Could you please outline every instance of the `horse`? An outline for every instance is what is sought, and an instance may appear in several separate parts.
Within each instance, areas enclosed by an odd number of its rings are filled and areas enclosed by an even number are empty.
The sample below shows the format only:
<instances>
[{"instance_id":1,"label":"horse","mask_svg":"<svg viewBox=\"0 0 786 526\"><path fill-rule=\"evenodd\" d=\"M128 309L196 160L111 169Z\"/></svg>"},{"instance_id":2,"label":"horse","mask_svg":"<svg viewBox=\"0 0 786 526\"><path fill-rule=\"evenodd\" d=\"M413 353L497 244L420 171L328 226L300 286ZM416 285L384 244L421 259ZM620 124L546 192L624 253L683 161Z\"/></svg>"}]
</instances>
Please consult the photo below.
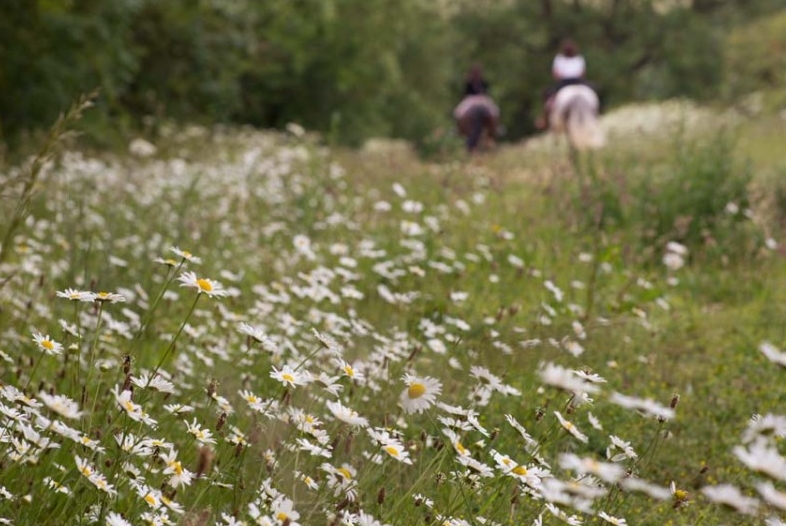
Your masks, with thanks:
<instances>
[{"instance_id":1,"label":"horse","mask_svg":"<svg viewBox=\"0 0 786 526\"><path fill-rule=\"evenodd\" d=\"M464 138L467 150L471 153L483 145L484 132L487 141L493 142L497 135L500 112L498 107L491 98L484 94L467 95L454 110L454 116L456 120L459 133Z\"/></svg>"},{"instance_id":2,"label":"horse","mask_svg":"<svg viewBox=\"0 0 786 526\"><path fill-rule=\"evenodd\" d=\"M561 88L554 97L549 114L549 127L552 132L566 135L572 152L597 149L603 147L606 141L605 134L599 124L598 116L599 112L599 100L597 95L591 87L583 84L573 84Z\"/></svg>"}]
</instances>

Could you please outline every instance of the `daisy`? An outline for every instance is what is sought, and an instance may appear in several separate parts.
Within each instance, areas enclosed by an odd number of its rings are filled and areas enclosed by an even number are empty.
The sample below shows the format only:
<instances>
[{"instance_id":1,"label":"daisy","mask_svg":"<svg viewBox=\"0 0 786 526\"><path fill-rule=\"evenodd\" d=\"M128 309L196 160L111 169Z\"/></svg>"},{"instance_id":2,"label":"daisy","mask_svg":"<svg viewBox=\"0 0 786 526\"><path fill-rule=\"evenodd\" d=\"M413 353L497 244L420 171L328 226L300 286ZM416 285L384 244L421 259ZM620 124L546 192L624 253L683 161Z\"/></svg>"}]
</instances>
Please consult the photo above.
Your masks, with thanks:
<instances>
[{"instance_id":1,"label":"daisy","mask_svg":"<svg viewBox=\"0 0 786 526\"><path fill-rule=\"evenodd\" d=\"M624 395L615 391L609 398L611 402L622 407L636 410L657 418L660 420L669 420L675 417L675 412L672 408L659 404L653 400Z\"/></svg>"},{"instance_id":2,"label":"daisy","mask_svg":"<svg viewBox=\"0 0 786 526\"><path fill-rule=\"evenodd\" d=\"M626 519L614 517L602 511L598 512L598 517L602 518L607 522L616 526L627 526Z\"/></svg>"},{"instance_id":3,"label":"daisy","mask_svg":"<svg viewBox=\"0 0 786 526\"><path fill-rule=\"evenodd\" d=\"M63 485L51 478L52 477L47 476L43 480L47 487L48 487L56 493L61 493L66 495L71 494L71 490L66 486Z\"/></svg>"},{"instance_id":4,"label":"daisy","mask_svg":"<svg viewBox=\"0 0 786 526\"><path fill-rule=\"evenodd\" d=\"M157 257L153 260L156 264L157 263L165 265L169 267L177 267L180 263L179 261L172 258L165 258Z\"/></svg>"},{"instance_id":5,"label":"daisy","mask_svg":"<svg viewBox=\"0 0 786 526\"><path fill-rule=\"evenodd\" d=\"M554 411L555 417L556 415L562 427L577 439L584 443L588 443L588 437L581 432L573 423L567 420L562 416L560 412Z\"/></svg>"},{"instance_id":6,"label":"daisy","mask_svg":"<svg viewBox=\"0 0 786 526\"><path fill-rule=\"evenodd\" d=\"M123 518L123 516L115 512L109 512L106 517L105 526L132 526L132 524Z\"/></svg>"},{"instance_id":7,"label":"daisy","mask_svg":"<svg viewBox=\"0 0 786 526\"><path fill-rule=\"evenodd\" d=\"M295 387L305 385L309 383L310 379L309 375L296 371L289 365L284 365L280 370L273 366L273 370L270 374L270 377L289 387Z\"/></svg>"},{"instance_id":8,"label":"daisy","mask_svg":"<svg viewBox=\"0 0 786 526\"><path fill-rule=\"evenodd\" d=\"M550 513L564 522L572 526L577 526L583 524L583 522L578 516L574 515L569 515L555 505L549 502L544 505Z\"/></svg>"},{"instance_id":9,"label":"daisy","mask_svg":"<svg viewBox=\"0 0 786 526\"><path fill-rule=\"evenodd\" d=\"M77 403L64 395L50 395L43 391L39 393L38 398L51 410L66 418L73 419L79 419L82 415L82 411L80 411Z\"/></svg>"},{"instance_id":10,"label":"daisy","mask_svg":"<svg viewBox=\"0 0 786 526\"><path fill-rule=\"evenodd\" d=\"M600 389L595 385L578 376L576 372L551 363L545 363L539 368L538 373L545 384L570 392L576 395L580 393L597 393Z\"/></svg>"},{"instance_id":11,"label":"daisy","mask_svg":"<svg viewBox=\"0 0 786 526\"><path fill-rule=\"evenodd\" d=\"M206 278L198 278L195 272L187 271L181 274L178 278L182 286L193 288L200 294L205 294L209 297L226 297L229 293L219 282Z\"/></svg>"},{"instance_id":12,"label":"daisy","mask_svg":"<svg viewBox=\"0 0 786 526\"><path fill-rule=\"evenodd\" d=\"M171 449L166 453L161 455L161 458L166 466L162 473L166 475L172 475L167 483L172 487L177 488L180 486L186 486L190 485L194 477L194 474L183 467L181 463L177 458L177 452L175 449Z\"/></svg>"},{"instance_id":13,"label":"daisy","mask_svg":"<svg viewBox=\"0 0 786 526\"><path fill-rule=\"evenodd\" d=\"M625 469L620 465L614 463L600 462L592 458L583 458L571 453L564 453L559 456L560 468L574 471L579 475L593 474L605 482L614 483L618 481L625 473Z\"/></svg>"},{"instance_id":14,"label":"daisy","mask_svg":"<svg viewBox=\"0 0 786 526\"><path fill-rule=\"evenodd\" d=\"M335 418L350 425L364 427L368 426L368 421L366 418L359 416L357 412L343 405L339 401L333 402L329 400L326 404L328 408L332 413Z\"/></svg>"},{"instance_id":15,"label":"daisy","mask_svg":"<svg viewBox=\"0 0 786 526\"><path fill-rule=\"evenodd\" d=\"M75 455L75 462L80 473L84 476L97 488L111 495L116 495L116 491L113 486L109 484L104 476L96 471L93 467L80 457Z\"/></svg>"},{"instance_id":16,"label":"daisy","mask_svg":"<svg viewBox=\"0 0 786 526\"><path fill-rule=\"evenodd\" d=\"M782 367L786 367L786 353L781 351L773 345L768 342L764 342L760 344L759 349L770 361Z\"/></svg>"},{"instance_id":17,"label":"daisy","mask_svg":"<svg viewBox=\"0 0 786 526\"><path fill-rule=\"evenodd\" d=\"M320 468L328 474L326 481L327 486L334 490L334 496L344 495L349 500L353 502L357 496L357 482L355 478L357 474L356 468L344 462L341 467L337 468L328 463L323 463Z\"/></svg>"},{"instance_id":18,"label":"daisy","mask_svg":"<svg viewBox=\"0 0 786 526\"><path fill-rule=\"evenodd\" d=\"M166 404L163 406L166 411L172 414L178 415L183 414L194 412L195 408L191 406L177 403L173 404Z\"/></svg>"},{"instance_id":19,"label":"daisy","mask_svg":"<svg viewBox=\"0 0 786 526\"><path fill-rule=\"evenodd\" d=\"M122 295L117 293L107 292L102 291L102 292L95 293L93 300L96 302L119 303L126 302L126 298Z\"/></svg>"},{"instance_id":20,"label":"daisy","mask_svg":"<svg viewBox=\"0 0 786 526\"><path fill-rule=\"evenodd\" d=\"M782 510L786 510L786 493L777 490L770 481L757 483L756 488L764 500L769 504Z\"/></svg>"},{"instance_id":21,"label":"daisy","mask_svg":"<svg viewBox=\"0 0 786 526\"><path fill-rule=\"evenodd\" d=\"M469 456L470 452L463 445L460 440L460 436L450 429L445 428L442 431L448 438L455 451L457 452L459 456Z\"/></svg>"},{"instance_id":22,"label":"daisy","mask_svg":"<svg viewBox=\"0 0 786 526\"><path fill-rule=\"evenodd\" d=\"M132 420L140 421L151 427L156 427L157 422L148 415L143 409L141 405L137 404L131 400L131 391L125 390L119 393L116 387L114 388L113 393L118 404Z\"/></svg>"},{"instance_id":23,"label":"daisy","mask_svg":"<svg viewBox=\"0 0 786 526\"><path fill-rule=\"evenodd\" d=\"M45 336L38 332L33 334L33 340L38 346L41 351L48 355L58 355L62 353L63 349L63 345L57 342L52 339L47 335Z\"/></svg>"},{"instance_id":24,"label":"daisy","mask_svg":"<svg viewBox=\"0 0 786 526\"><path fill-rule=\"evenodd\" d=\"M490 478L494 476L494 472L492 468L484 463L470 456L459 456L455 459L461 464L468 468L472 472L478 476L485 478Z\"/></svg>"},{"instance_id":25,"label":"daisy","mask_svg":"<svg viewBox=\"0 0 786 526\"><path fill-rule=\"evenodd\" d=\"M738 459L750 469L763 473L778 480L786 480L786 460L780 454L777 448L769 443L767 439L760 437L748 445L747 449L741 446L736 446L732 451Z\"/></svg>"},{"instance_id":26,"label":"daisy","mask_svg":"<svg viewBox=\"0 0 786 526\"><path fill-rule=\"evenodd\" d=\"M295 476L300 480L310 489L315 490L319 489L319 485L312 477L305 474L299 471L295 471Z\"/></svg>"},{"instance_id":27,"label":"daisy","mask_svg":"<svg viewBox=\"0 0 786 526\"><path fill-rule=\"evenodd\" d=\"M89 302L93 302L95 298L94 292L77 290L77 289L68 288L63 291L57 291L57 297L64 298L73 301Z\"/></svg>"},{"instance_id":28,"label":"daisy","mask_svg":"<svg viewBox=\"0 0 786 526\"><path fill-rule=\"evenodd\" d=\"M512 415L506 413L505 417L509 424L516 429L524 440L527 446L528 451L529 450L538 446L539 444L526 430Z\"/></svg>"},{"instance_id":29,"label":"daisy","mask_svg":"<svg viewBox=\"0 0 786 526\"><path fill-rule=\"evenodd\" d=\"M395 459L405 464L411 464L413 463L409 455L408 451L405 450L403 444L397 440L391 439L384 444L382 446L383 451Z\"/></svg>"},{"instance_id":30,"label":"daisy","mask_svg":"<svg viewBox=\"0 0 786 526\"><path fill-rule=\"evenodd\" d=\"M276 520L281 524L285 524L289 526L296 526L300 525L296 521L300 518L300 514L294 510L294 505L293 501L286 497L282 496L274 501L271 507L272 509L272 513Z\"/></svg>"},{"instance_id":31,"label":"daisy","mask_svg":"<svg viewBox=\"0 0 786 526\"><path fill-rule=\"evenodd\" d=\"M332 395L338 397L343 387L341 384L337 383L339 381L339 377L335 376L329 376L326 372L322 371L319 375L314 381L321 387L326 391Z\"/></svg>"},{"instance_id":32,"label":"daisy","mask_svg":"<svg viewBox=\"0 0 786 526\"><path fill-rule=\"evenodd\" d=\"M756 513L759 503L757 499L743 495L737 487L729 484L721 484L719 485L703 487L701 491L710 501L717 503L726 505L734 509L739 513L751 515Z\"/></svg>"},{"instance_id":33,"label":"daisy","mask_svg":"<svg viewBox=\"0 0 786 526\"><path fill-rule=\"evenodd\" d=\"M407 385L407 389L403 390L400 396L400 404L406 413L421 413L435 403L437 395L441 394L441 382L435 378L414 376L406 373L403 378L404 383Z\"/></svg>"},{"instance_id":34,"label":"daisy","mask_svg":"<svg viewBox=\"0 0 786 526\"><path fill-rule=\"evenodd\" d=\"M773 436L781 438L786 437L786 417L779 415L774 415L770 413L763 415L755 414L752 416L744 433L742 439L745 444L760 436Z\"/></svg>"},{"instance_id":35,"label":"daisy","mask_svg":"<svg viewBox=\"0 0 786 526\"><path fill-rule=\"evenodd\" d=\"M183 250L176 246L172 246L169 250L179 257L184 261L189 261L187 262L198 264L202 262L201 258L198 257L187 251Z\"/></svg>"},{"instance_id":36,"label":"daisy","mask_svg":"<svg viewBox=\"0 0 786 526\"><path fill-rule=\"evenodd\" d=\"M339 367L343 375L348 377L353 380L360 382L364 381L365 377L363 373L356 368L351 364L343 359L339 361Z\"/></svg>"},{"instance_id":37,"label":"daisy","mask_svg":"<svg viewBox=\"0 0 786 526\"><path fill-rule=\"evenodd\" d=\"M261 328L253 326L244 322L241 322L238 327L239 332L249 337L257 342L261 343L272 342L272 341L265 331Z\"/></svg>"},{"instance_id":38,"label":"daisy","mask_svg":"<svg viewBox=\"0 0 786 526\"><path fill-rule=\"evenodd\" d=\"M153 377L151 377L149 373L144 373L139 376L132 377L132 383L138 387L143 388L150 388L165 393L173 394L175 391L174 385L159 374Z\"/></svg>"},{"instance_id":39,"label":"daisy","mask_svg":"<svg viewBox=\"0 0 786 526\"><path fill-rule=\"evenodd\" d=\"M636 460L639 457L629 442L627 442L614 435L610 435L609 437L612 443L606 450L606 457L612 462L619 462L626 459ZM614 453L616 449L622 450L622 452L617 454Z\"/></svg>"},{"instance_id":40,"label":"daisy","mask_svg":"<svg viewBox=\"0 0 786 526\"><path fill-rule=\"evenodd\" d=\"M194 436L199 443L203 445L212 444L216 444L216 440L212 438L212 434L210 430L202 428L195 417L193 421L190 425L187 421L184 421L187 427L187 431Z\"/></svg>"},{"instance_id":41,"label":"daisy","mask_svg":"<svg viewBox=\"0 0 786 526\"><path fill-rule=\"evenodd\" d=\"M230 426L230 434L226 437L226 441L236 445L244 446L248 445L248 440L246 436L240 429L235 426Z\"/></svg>"},{"instance_id":42,"label":"daisy","mask_svg":"<svg viewBox=\"0 0 786 526\"><path fill-rule=\"evenodd\" d=\"M332 451L329 449L313 443L305 438L297 438L295 442L299 447L296 449L303 450L309 452L313 456L321 456L327 458L332 458Z\"/></svg>"}]
</instances>

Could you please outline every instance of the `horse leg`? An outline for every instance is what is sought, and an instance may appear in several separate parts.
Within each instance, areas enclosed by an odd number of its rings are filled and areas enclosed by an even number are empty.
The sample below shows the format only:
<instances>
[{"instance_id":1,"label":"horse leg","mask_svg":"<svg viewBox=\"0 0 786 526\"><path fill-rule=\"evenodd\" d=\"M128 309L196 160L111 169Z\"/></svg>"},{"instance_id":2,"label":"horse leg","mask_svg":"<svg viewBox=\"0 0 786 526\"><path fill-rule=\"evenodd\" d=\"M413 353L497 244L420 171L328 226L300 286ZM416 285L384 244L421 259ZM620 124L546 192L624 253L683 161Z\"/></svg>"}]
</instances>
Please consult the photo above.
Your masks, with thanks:
<instances>
[{"instance_id":1,"label":"horse leg","mask_svg":"<svg viewBox=\"0 0 786 526\"><path fill-rule=\"evenodd\" d=\"M485 128L486 119L490 117L488 110L486 108L479 106L475 106L469 110L468 115L470 128L467 136L466 147L471 152L477 148Z\"/></svg>"}]
</instances>

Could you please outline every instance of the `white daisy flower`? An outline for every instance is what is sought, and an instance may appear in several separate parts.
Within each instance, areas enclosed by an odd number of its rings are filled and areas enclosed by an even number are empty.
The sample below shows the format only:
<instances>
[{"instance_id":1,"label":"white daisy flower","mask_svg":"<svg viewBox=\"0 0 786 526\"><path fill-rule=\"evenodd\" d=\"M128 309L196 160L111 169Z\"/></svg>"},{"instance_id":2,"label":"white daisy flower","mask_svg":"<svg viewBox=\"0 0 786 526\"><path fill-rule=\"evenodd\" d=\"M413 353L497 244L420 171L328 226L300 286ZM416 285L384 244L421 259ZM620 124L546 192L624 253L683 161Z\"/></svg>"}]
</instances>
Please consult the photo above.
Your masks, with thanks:
<instances>
[{"instance_id":1,"label":"white daisy flower","mask_svg":"<svg viewBox=\"0 0 786 526\"><path fill-rule=\"evenodd\" d=\"M64 298L73 301L89 302L93 302L95 298L95 294L89 291L85 291L69 288L68 288L63 291L57 291L57 297Z\"/></svg>"},{"instance_id":2,"label":"white daisy flower","mask_svg":"<svg viewBox=\"0 0 786 526\"><path fill-rule=\"evenodd\" d=\"M63 349L63 345L55 341L48 336L50 335L43 335L39 332L33 333L33 340L38 346L41 351L48 355L58 355L62 353Z\"/></svg>"},{"instance_id":3,"label":"white daisy flower","mask_svg":"<svg viewBox=\"0 0 786 526\"><path fill-rule=\"evenodd\" d=\"M182 250L178 246L174 246L170 248L171 253L172 252L183 260L192 263L199 264L202 260L188 251Z\"/></svg>"},{"instance_id":4,"label":"white daisy flower","mask_svg":"<svg viewBox=\"0 0 786 526\"><path fill-rule=\"evenodd\" d=\"M350 408L345 406L338 401L328 401L326 404L329 409L335 418L350 425L364 427L368 426L368 421L366 418L359 416L357 412Z\"/></svg>"},{"instance_id":5,"label":"white daisy flower","mask_svg":"<svg viewBox=\"0 0 786 526\"><path fill-rule=\"evenodd\" d=\"M211 431L202 427L199 423L195 417L192 423L184 422L186 424L188 433L192 434L200 444L204 445L209 444L216 444L216 440L212 436Z\"/></svg>"},{"instance_id":6,"label":"white daisy flower","mask_svg":"<svg viewBox=\"0 0 786 526\"><path fill-rule=\"evenodd\" d=\"M200 294L204 294L210 297L226 297L229 293L219 282L206 278L198 278L195 272L187 271L181 274L178 278L182 286L193 288Z\"/></svg>"},{"instance_id":7,"label":"white daisy flower","mask_svg":"<svg viewBox=\"0 0 786 526\"><path fill-rule=\"evenodd\" d=\"M577 439L584 443L588 443L588 437L584 434L571 422L567 420L562 416L560 412L554 411L555 417L556 415L562 427Z\"/></svg>"},{"instance_id":8,"label":"white daisy flower","mask_svg":"<svg viewBox=\"0 0 786 526\"><path fill-rule=\"evenodd\" d=\"M710 501L728 506L734 509L739 513L751 515L756 513L760 502L757 499L743 495L737 487L729 484L721 484L713 486L706 486L701 489L702 492Z\"/></svg>"},{"instance_id":9,"label":"white daisy flower","mask_svg":"<svg viewBox=\"0 0 786 526\"><path fill-rule=\"evenodd\" d=\"M408 387L400 394L400 404L406 413L421 413L435 403L437 395L441 394L441 382L434 378L428 376L424 377L417 376L406 373L402 379Z\"/></svg>"},{"instance_id":10,"label":"white daisy flower","mask_svg":"<svg viewBox=\"0 0 786 526\"><path fill-rule=\"evenodd\" d=\"M80 418L82 414L77 403L64 395L50 395L43 391L39 393L38 398L51 410L57 413L65 418L74 419Z\"/></svg>"},{"instance_id":11,"label":"white daisy flower","mask_svg":"<svg viewBox=\"0 0 786 526\"><path fill-rule=\"evenodd\" d=\"M295 371L290 365L284 365L280 370L273 366L270 377L280 382L286 386L295 387L308 384L310 380L310 376L306 373Z\"/></svg>"}]
</instances>

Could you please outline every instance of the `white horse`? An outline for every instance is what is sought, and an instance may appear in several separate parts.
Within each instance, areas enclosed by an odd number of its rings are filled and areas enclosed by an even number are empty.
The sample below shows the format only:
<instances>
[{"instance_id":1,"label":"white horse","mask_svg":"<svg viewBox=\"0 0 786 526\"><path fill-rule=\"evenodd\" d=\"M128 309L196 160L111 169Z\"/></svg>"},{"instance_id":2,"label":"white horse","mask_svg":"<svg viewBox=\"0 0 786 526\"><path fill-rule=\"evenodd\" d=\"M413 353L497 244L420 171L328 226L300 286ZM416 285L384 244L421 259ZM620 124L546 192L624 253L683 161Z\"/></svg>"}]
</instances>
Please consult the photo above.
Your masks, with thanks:
<instances>
[{"instance_id":1,"label":"white horse","mask_svg":"<svg viewBox=\"0 0 786 526\"><path fill-rule=\"evenodd\" d=\"M599 124L598 116L599 110L599 99L594 90L588 86L580 84L566 86L560 89L555 96L549 115L550 130L558 134L565 134L572 149L579 150L598 149L605 145L606 140L605 135Z\"/></svg>"}]
</instances>

